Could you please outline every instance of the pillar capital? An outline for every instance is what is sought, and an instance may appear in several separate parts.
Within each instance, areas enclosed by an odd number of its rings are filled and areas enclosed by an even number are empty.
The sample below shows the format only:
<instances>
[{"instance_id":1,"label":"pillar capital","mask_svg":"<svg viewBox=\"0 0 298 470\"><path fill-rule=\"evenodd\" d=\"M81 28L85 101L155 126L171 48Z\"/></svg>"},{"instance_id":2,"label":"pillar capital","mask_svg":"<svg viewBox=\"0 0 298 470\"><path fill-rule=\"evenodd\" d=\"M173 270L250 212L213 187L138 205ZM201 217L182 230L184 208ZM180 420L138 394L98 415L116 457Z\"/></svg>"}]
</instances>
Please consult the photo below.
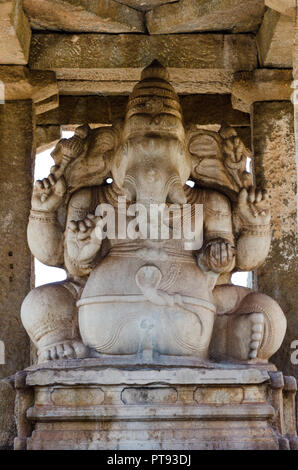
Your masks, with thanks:
<instances>
[{"instance_id":1,"label":"pillar capital","mask_svg":"<svg viewBox=\"0 0 298 470\"><path fill-rule=\"evenodd\" d=\"M232 103L234 108L244 112L249 112L251 106L254 102L271 101L285 101L290 100L293 92L291 85L292 85L292 70L288 69L284 70L270 69L257 69L253 71L241 72L235 72L232 87Z\"/></svg>"},{"instance_id":2,"label":"pillar capital","mask_svg":"<svg viewBox=\"0 0 298 470\"><path fill-rule=\"evenodd\" d=\"M4 91L4 101L14 101L30 99L34 102L36 114L40 114L44 112L48 111L57 107L59 102L58 97L58 87L55 72L49 71L30 70L26 67L20 65L12 66L2 65L0 68L0 83Z\"/></svg>"}]
</instances>

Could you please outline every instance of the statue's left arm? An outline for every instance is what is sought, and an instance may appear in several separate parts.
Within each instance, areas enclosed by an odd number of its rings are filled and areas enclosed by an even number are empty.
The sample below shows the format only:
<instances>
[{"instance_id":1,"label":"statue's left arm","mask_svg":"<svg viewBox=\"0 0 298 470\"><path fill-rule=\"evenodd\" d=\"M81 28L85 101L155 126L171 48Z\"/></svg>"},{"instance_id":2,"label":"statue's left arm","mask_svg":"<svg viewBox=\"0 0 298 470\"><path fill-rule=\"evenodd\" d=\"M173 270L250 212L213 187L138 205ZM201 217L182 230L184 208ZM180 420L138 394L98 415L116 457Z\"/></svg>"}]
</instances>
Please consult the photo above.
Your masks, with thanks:
<instances>
[{"instance_id":1,"label":"statue's left arm","mask_svg":"<svg viewBox=\"0 0 298 470\"><path fill-rule=\"evenodd\" d=\"M65 249L64 254L65 262L68 272L75 276L86 276L91 272L95 260L100 250L102 240L97 237L98 232L96 229L97 218L92 212L92 188L83 188L75 193L72 197L69 203L68 212L67 224L64 236L65 238Z\"/></svg>"},{"instance_id":2,"label":"statue's left arm","mask_svg":"<svg viewBox=\"0 0 298 470\"><path fill-rule=\"evenodd\" d=\"M270 248L271 237L270 228L270 212L268 198L266 192L260 190L250 186L249 190L242 189L239 194L237 205L233 214L233 220L235 229L238 235L236 254L236 267L241 270L248 271L252 270L258 267L263 263L267 256Z\"/></svg>"},{"instance_id":3,"label":"statue's left arm","mask_svg":"<svg viewBox=\"0 0 298 470\"><path fill-rule=\"evenodd\" d=\"M218 274L231 272L235 265L235 244L233 232L231 204L227 197L217 191L211 190L200 190L197 202L203 204L204 230L204 235L203 246L198 255L198 260L202 269Z\"/></svg>"}]
</instances>

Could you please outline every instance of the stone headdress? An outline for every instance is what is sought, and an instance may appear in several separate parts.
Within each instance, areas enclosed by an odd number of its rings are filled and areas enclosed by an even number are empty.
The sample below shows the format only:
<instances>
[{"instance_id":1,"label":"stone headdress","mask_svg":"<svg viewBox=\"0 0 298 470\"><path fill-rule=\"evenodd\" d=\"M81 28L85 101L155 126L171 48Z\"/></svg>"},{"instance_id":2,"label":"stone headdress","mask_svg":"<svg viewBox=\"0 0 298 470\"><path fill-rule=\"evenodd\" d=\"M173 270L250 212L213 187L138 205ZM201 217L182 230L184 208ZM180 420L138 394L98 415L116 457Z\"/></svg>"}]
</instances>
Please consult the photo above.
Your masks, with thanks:
<instances>
[{"instance_id":1,"label":"stone headdress","mask_svg":"<svg viewBox=\"0 0 298 470\"><path fill-rule=\"evenodd\" d=\"M140 81L135 86L129 98L123 132L123 139L140 135L156 133L170 135L183 140L185 136L182 121L182 113L179 98L169 81L169 75L167 69L160 64L156 59L150 65L143 70Z\"/></svg>"}]
</instances>

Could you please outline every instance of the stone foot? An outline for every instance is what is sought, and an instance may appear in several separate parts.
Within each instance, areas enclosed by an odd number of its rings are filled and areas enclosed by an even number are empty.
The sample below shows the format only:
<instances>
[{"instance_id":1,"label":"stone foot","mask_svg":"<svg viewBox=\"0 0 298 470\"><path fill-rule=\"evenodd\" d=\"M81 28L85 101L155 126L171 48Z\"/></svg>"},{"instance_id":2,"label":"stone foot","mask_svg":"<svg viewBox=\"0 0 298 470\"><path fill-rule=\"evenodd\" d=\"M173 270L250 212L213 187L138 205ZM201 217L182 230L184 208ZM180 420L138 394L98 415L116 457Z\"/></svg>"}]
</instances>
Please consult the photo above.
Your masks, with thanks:
<instances>
[{"instance_id":1,"label":"stone foot","mask_svg":"<svg viewBox=\"0 0 298 470\"><path fill-rule=\"evenodd\" d=\"M260 353L263 343L265 331L265 318L263 313L255 312L256 313L241 314L233 317L227 326L229 333L227 356L245 362L249 361L258 362L265 362Z\"/></svg>"},{"instance_id":2,"label":"stone foot","mask_svg":"<svg viewBox=\"0 0 298 470\"><path fill-rule=\"evenodd\" d=\"M218 361L227 360L255 363L267 363L270 358L280 347L285 335L287 324L285 316L278 304L272 299L264 294L255 292L243 287L228 285L219 286L214 289L214 295L217 307L217 315L214 326L212 340L210 346L210 356Z\"/></svg>"},{"instance_id":3,"label":"stone foot","mask_svg":"<svg viewBox=\"0 0 298 470\"><path fill-rule=\"evenodd\" d=\"M79 358L83 358L87 356L88 351L88 347L85 346L80 340L76 339L77 340L69 340L56 344L49 346L47 346L39 351L38 356L38 363L46 362L52 360L66 359Z\"/></svg>"}]
</instances>

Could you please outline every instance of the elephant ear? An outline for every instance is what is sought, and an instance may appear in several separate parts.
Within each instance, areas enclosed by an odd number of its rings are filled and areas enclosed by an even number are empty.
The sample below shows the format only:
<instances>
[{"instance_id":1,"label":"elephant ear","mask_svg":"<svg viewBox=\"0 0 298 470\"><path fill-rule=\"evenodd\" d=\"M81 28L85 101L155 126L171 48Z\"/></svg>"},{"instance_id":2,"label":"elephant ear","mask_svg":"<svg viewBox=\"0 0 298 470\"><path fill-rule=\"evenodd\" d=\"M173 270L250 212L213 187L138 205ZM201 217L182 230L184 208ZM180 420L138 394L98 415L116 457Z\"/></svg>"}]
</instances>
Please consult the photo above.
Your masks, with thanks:
<instances>
[{"instance_id":1,"label":"elephant ear","mask_svg":"<svg viewBox=\"0 0 298 470\"><path fill-rule=\"evenodd\" d=\"M70 160L64 170L63 174L66 181L68 195L83 187L87 187L101 185L110 174L112 158L120 141L121 123L117 123L113 126L107 126L98 128L91 130L88 125L81 126L75 130L75 136L69 139L63 139L59 141L52 153L55 163L60 166L63 161L63 157L68 142L70 150L69 152Z\"/></svg>"},{"instance_id":2,"label":"elephant ear","mask_svg":"<svg viewBox=\"0 0 298 470\"><path fill-rule=\"evenodd\" d=\"M208 187L219 190L224 193L232 200L236 200L238 194L243 187L249 187L252 183L252 175L246 171L246 167L247 157L251 155L241 140L238 136L234 128L223 124L219 132L215 132L202 129L190 129L187 135L187 146L192 162L192 178L200 187Z\"/></svg>"}]
</instances>

